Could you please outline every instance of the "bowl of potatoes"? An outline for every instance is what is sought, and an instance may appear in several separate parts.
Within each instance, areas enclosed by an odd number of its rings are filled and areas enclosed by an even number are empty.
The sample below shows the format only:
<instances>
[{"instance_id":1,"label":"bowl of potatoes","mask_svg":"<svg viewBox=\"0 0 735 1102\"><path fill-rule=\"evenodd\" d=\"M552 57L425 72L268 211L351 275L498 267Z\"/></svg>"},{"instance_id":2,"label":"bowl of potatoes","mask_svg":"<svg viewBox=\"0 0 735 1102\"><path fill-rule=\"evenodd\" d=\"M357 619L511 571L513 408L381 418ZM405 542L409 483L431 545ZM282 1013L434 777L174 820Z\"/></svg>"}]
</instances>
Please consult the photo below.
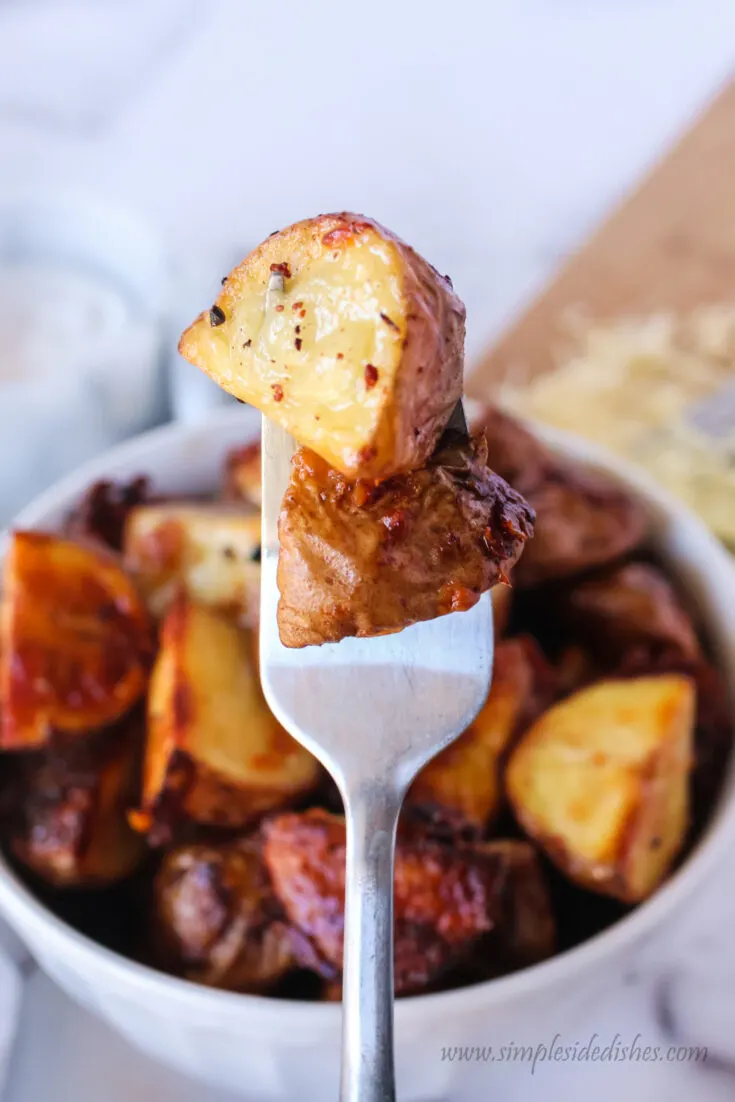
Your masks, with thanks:
<instances>
[{"instance_id":1,"label":"bowl of potatoes","mask_svg":"<svg viewBox=\"0 0 735 1102\"><path fill-rule=\"evenodd\" d=\"M2 540L0 644L0 911L59 985L141 1049L209 1083L258 1100L333 1099L338 1084L345 837L338 792L316 761L281 729L262 699L257 666L259 559L259 421L251 409L216 412L205 424L167 426L120 446L57 485L25 510ZM586 1004L697 889L735 839L735 782L729 765L733 728L728 686L735 681L735 580L730 560L696 518L633 472L576 440L529 429L490 406L470 413L487 438L489 465L524 495L536 512L536 532L505 584L493 590L496 641L493 681L487 703L470 728L423 770L408 793L399 830L395 890L396 1047L399 1097L409 1101L454 1097L473 1079L490 1084L499 1067L446 1058L452 1049L546 1040L582 1022Z\"/></svg>"}]
</instances>

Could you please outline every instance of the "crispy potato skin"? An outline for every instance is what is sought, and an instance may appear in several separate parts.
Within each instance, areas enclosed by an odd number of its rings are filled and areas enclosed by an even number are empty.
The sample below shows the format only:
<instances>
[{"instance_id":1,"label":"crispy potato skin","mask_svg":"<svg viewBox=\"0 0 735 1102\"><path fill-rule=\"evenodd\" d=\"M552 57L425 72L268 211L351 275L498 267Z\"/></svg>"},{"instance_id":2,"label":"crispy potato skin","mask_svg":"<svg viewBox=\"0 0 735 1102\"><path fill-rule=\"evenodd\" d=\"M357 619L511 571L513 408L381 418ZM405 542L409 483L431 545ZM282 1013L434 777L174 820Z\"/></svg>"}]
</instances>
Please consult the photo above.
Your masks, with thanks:
<instances>
[{"instance_id":1,"label":"crispy potato skin","mask_svg":"<svg viewBox=\"0 0 735 1102\"><path fill-rule=\"evenodd\" d=\"M0 696L3 700L0 748L24 750L46 744L53 730L79 734L114 722L130 710L145 690L152 649L152 634L148 615L135 587L110 552L102 548L87 547L50 534L35 532L13 532L5 561L3 598L0 613Z\"/></svg>"},{"instance_id":2,"label":"crispy potato skin","mask_svg":"<svg viewBox=\"0 0 735 1102\"><path fill-rule=\"evenodd\" d=\"M424 838L420 841L399 839L396 856L395 883L395 979L397 995L417 992L433 984L461 961L504 921L504 893L510 881L512 861L507 848L513 843L488 843L454 849ZM336 971L342 971L345 847L344 820L320 811L281 815L265 823L264 858L276 893L290 921L310 938L321 957ZM536 906L544 892L537 866L534 871L540 883Z\"/></svg>"},{"instance_id":3,"label":"crispy potato skin","mask_svg":"<svg viewBox=\"0 0 735 1102\"><path fill-rule=\"evenodd\" d=\"M336 641L348 636L372 636L401 629L413 623L474 606L482 593L504 578L533 532L533 515L527 504L485 465L482 448L455 440L437 453L428 467L380 484L351 483L306 448L297 452L279 520L280 551L278 569L279 602L278 619L280 637L285 646L298 647Z\"/></svg>"},{"instance_id":4,"label":"crispy potato skin","mask_svg":"<svg viewBox=\"0 0 735 1102\"><path fill-rule=\"evenodd\" d=\"M534 537L514 572L514 582L518 587L531 586L568 576L615 561L640 544L648 528L645 508L605 475L558 459L519 422L495 407L488 407L475 423L475 430L484 432L487 441L489 466L526 497L536 514Z\"/></svg>"},{"instance_id":5,"label":"crispy potato skin","mask_svg":"<svg viewBox=\"0 0 735 1102\"><path fill-rule=\"evenodd\" d=\"M702 660L702 652L692 620L681 605L671 584L659 569L644 562L630 562L611 567L561 590L555 604L559 616L609 669L622 663L655 666L663 662L698 662Z\"/></svg>"},{"instance_id":6,"label":"crispy potato skin","mask_svg":"<svg viewBox=\"0 0 735 1102\"><path fill-rule=\"evenodd\" d=\"M270 809L285 807L314 789L321 776L318 761L284 731L266 706L252 661L253 644L250 634L208 609L195 605L180 593L163 623L160 649L152 675L148 706L148 732L143 777L143 816L134 820L144 829L150 827L153 842L167 841L173 827L181 818L212 826L244 828Z\"/></svg>"},{"instance_id":7,"label":"crispy potato skin","mask_svg":"<svg viewBox=\"0 0 735 1102\"><path fill-rule=\"evenodd\" d=\"M678 674L603 682L581 690L544 713L526 733L511 756L506 775L507 792L520 824L569 878L584 887L633 903L647 897L662 880L683 842L688 824L688 790L694 720L695 694L693 681Z\"/></svg>"},{"instance_id":8,"label":"crispy potato skin","mask_svg":"<svg viewBox=\"0 0 735 1102\"><path fill-rule=\"evenodd\" d=\"M390 231L362 215L338 213L305 220L270 236L227 277L213 312L206 310L181 337L178 351L226 390L260 409L349 478L383 479L424 465L431 455L462 392L465 310L448 280ZM264 306L269 278L274 269L284 275L284 291L275 307Z\"/></svg>"},{"instance_id":9,"label":"crispy potato skin","mask_svg":"<svg viewBox=\"0 0 735 1102\"><path fill-rule=\"evenodd\" d=\"M262 503L262 480L261 445L259 440L231 450L226 457L222 493L223 499L227 501L243 501L259 509Z\"/></svg>"},{"instance_id":10,"label":"crispy potato skin","mask_svg":"<svg viewBox=\"0 0 735 1102\"><path fill-rule=\"evenodd\" d=\"M236 506L177 503L146 505L132 510L125 525L124 544L124 564L135 580L152 615L158 618L164 615L178 591L182 589L198 603L230 615L244 625L257 625L260 587L260 516L256 513L247 513Z\"/></svg>"},{"instance_id":11,"label":"crispy potato skin","mask_svg":"<svg viewBox=\"0 0 735 1102\"><path fill-rule=\"evenodd\" d=\"M421 771L408 792L404 806L409 811L419 811L431 821L482 833L497 816L502 806L502 790L500 780L501 761L515 738L550 702L553 694L553 675L532 638L527 636L506 640L498 645L495 652L492 684L486 704L469 728L453 743L438 755Z\"/></svg>"},{"instance_id":12,"label":"crispy potato skin","mask_svg":"<svg viewBox=\"0 0 735 1102\"><path fill-rule=\"evenodd\" d=\"M16 801L15 825L11 833L11 847L16 857L43 879L57 887L104 887L130 876L142 861L145 854L145 842L128 826L126 812L139 799L142 728L140 717L134 716L112 728L20 758L17 781L20 797Z\"/></svg>"},{"instance_id":13,"label":"crispy potato skin","mask_svg":"<svg viewBox=\"0 0 735 1102\"><path fill-rule=\"evenodd\" d=\"M156 955L168 969L197 982L224 989L255 993L265 993L298 964L294 949L297 940L290 929L274 896L256 843L247 838L220 845L191 845L172 850L166 854L154 884L153 942Z\"/></svg>"}]
</instances>

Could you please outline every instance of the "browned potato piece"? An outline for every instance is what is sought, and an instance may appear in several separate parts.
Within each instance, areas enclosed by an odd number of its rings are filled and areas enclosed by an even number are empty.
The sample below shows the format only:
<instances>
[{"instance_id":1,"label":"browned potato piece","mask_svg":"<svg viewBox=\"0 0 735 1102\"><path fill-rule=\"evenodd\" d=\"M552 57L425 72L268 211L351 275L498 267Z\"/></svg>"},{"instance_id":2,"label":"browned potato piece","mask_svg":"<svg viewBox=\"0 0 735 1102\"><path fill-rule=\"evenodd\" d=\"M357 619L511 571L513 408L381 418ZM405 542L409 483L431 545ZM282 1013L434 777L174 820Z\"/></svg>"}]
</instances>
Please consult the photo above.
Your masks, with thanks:
<instances>
[{"instance_id":1,"label":"browned potato piece","mask_svg":"<svg viewBox=\"0 0 735 1102\"><path fill-rule=\"evenodd\" d=\"M587 569L612 562L636 547L644 539L647 523L644 507L606 475L557 458L516 420L494 407L488 407L478 420L476 427L485 432L488 446L488 464L524 495L536 513L534 538L514 573L514 583L521 587L569 576Z\"/></svg>"},{"instance_id":2,"label":"browned potato piece","mask_svg":"<svg viewBox=\"0 0 735 1102\"><path fill-rule=\"evenodd\" d=\"M316 759L282 729L265 703L254 667L251 633L179 595L163 623L160 648L151 679L148 708L148 734L144 767L142 816L134 820L143 829L152 824L154 841L165 841L169 828L181 818L204 824L237 827L250 823L268 810L286 806L315 787L321 774Z\"/></svg>"},{"instance_id":3,"label":"browned potato piece","mask_svg":"<svg viewBox=\"0 0 735 1102\"><path fill-rule=\"evenodd\" d=\"M122 550L124 527L130 511L150 499L148 479L142 475L124 484L106 480L101 480L91 485L68 516L64 526L64 535L81 542L96 541L118 552Z\"/></svg>"},{"instance_id":4,"label":"browned potato piece","mask_svg":"<svg viewBox=\"0 0 735 1102\"><path fill-rule=\"evenodd\" d=\"M502 802L499 768L502 757L514 738L552 698L552 675L531 637L519 637L502 642L496 648L491 689L486 704L470 727L452 744L431 761L421 772L410 788L404 807L418 810L434 819L458 827L469 827L481 833L499 812Z\"/></svg>"},{"instance_id":5,"label":"browned potato piece","mask_svg":"<svg viewBox=\"0 0 735 1102\"><path fill-rule=\"evenodd\" d=\"M169 503L161 505L146 505L133 510L126 524L124 542L124 563L136 581L152 614L158 618L163 615L181 588L198 603L229 614L245 625L257 624L260 586L260 516L223 505Z\"/></svg>"},{"instance_id":6,"label":"browned potato piece","mask_svg":"<svg viewBox=\"0 0 735 1102\"><path fill-rule=\"evenodd\" d=\"M258 408L349 478L382 479L426 464L462 392L465 311L449 281L388 230L359 214L327 214L301 222L270 236L228 276L215 305L201 315L181 337L179 352L207 373L225 390ZM282 290L267 289L273 272L283 278Z\"/></svg>"},{"instance_id":7,"label":"browned potato piece","mask_svg":"<svg viewBox=\"0 0 735 1102\"><path fill-rule=\"evenodd\" d=\"M497 641L505 634L510 617L512 604L512 588L509 584L496 584L492 591L491 596L492 600L494 636Z\"/></svg>"},{"instance_id":8,"label":"browned potato piece","mask_svg":"<svg viewBox=\"0 0 735 1102\"><path fill-rule=\"evenodd\" d=\"M548 900L534 856L525 843L492 843L454 848L427 840L399 840L396 856L395 887L395 978L397 994L410 994L438 982L450 969L458 967L490 935L499 936L512 910L506 892L519 889L520 879L535 878L535 891L528 890L527 900L540 909L542 897L546 902L545 912L549 915ZM310 938L322 959L336 971L342 971L345 846L344 820L319 810L298 814L283 814L265 824L264 856L274 889L292 923ZM519 951L531 952L527 928L518 926L511 936L516 937ZM546 938L549 927L546 921L538 927L541 935ZM552 945L544 943L543 953L550 951Z\"/></svg>"},{"instance_id":9,"label":"browned potato piece","mask_svg":"<svg viewBox=\"0 0 735 1102\"><path fill-rule=\"evenodd\" d=\"M3 701L0 746L5 749L28 749L46 744L52 731L83 733L119 720L136 702L145 690L152 640L148 615L135 588L110 551L81 545L54 535L29 530L12 534L4 566L4 588L0 618L0 697Z\"/></svg>"},{"instance_id":10,"label":"browned potato piece","mask_svg":"<svg viewBox=\"0 0 735 1102\"><path fill-rule=\"evenodd\" d=\"M279 522L280 550L277 580L281 596L278 609L279 634L284 645L294 647L337 641L347 636L372 636L401 629L413 623L474 606L482 593L504 578L532 533L533 515L522 498L486 467L482 448L453 436L425 469L378 484L350 483L307 448L297 451Z\"/></svg>"},{"instance_id":11,"label":"browned potato piece","mask_svg":"<svg viewBox=\"0 0 735 1102\"><path fill-rule=\"evenodd\" d=\"M601 682L580 691L551 708L528 730L511 757L506 776L508 794L520 824L570 878L584 887L634 903L650 894L665 875L682 844L688 822L688 782L691 765L695 696L693 681L677 674Z\"/></svg>"},{"instance_id":12,"label":"browned potato piece","mask_svg":"<svg viewBox=\"0 0 735 1102\"><path fill-rule=\"evenodd\" d=\"M261 469L261 442L256 441L230 451L225 461L224 482L222 490L224 499L243 501L259 509L262 503Z\"/></svg>"},{"instance_id":13,"label":"browned potato piece","mask_svg":"<svg viewBox=\"0 0 735 1102\"><path fill-rule=\"evenodd\" d=\"M256 993L267 991L297 965L292 932L282 919L257 847L248 839L220 845L191 845L172 850L165 856L154 885L153 939L158 961L168 969L197 982L224 989Z\"/></svg>"},{"instance_id":14,"label":"browned potato piece","mask_svg":"<svg viewBox=\"0 0 735 1102\"><path fill-rule=\"evenodd\" d=\"M631 652L637 652L639 662L646 658L653 664L665 657L671 661L696 662L702 658L701 648L691 619L681 605L671 584L661 571L643 562L632 562L615 566L577 583L561 592L555 604L559 615L600 660L616 665L623 659L627 662L635 661Z\"/></svg>"},{"instance_id":15,"label":"browned potato piece","mask_svg":"<svg viewBox=\"0 0 735 1102\"><path fill-rule=\"evenodd\" d=\"M126 812L139 799L142 725L137 717L107 730L26 756L19 765L20 777L17 783L22 797L16 801L18 826L12 832L11 843L14 854L43 879L58 887L89 887L106 886L129 876L143 860L146 847L143 839L129 827Z\"/></svg>"}]
</instances>

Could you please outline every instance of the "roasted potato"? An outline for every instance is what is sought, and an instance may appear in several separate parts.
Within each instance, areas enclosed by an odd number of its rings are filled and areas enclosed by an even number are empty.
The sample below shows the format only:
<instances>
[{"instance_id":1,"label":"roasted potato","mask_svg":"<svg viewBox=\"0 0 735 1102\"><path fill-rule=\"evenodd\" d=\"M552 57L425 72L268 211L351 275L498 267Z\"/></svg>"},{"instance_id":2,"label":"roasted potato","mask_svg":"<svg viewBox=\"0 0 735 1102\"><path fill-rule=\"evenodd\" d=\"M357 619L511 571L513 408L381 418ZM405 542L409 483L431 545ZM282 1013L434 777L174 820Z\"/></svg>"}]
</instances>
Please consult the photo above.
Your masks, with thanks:
<instances>
[{"instance_id":1,"label":"roasted potato","mask_svg":"<svg viewBox=\"0 0 735 1102\"><path fill-rule=\"evenodd\" d=\"M67 518L64 527L64 536L85 542L92 540L100 543L118 552L122 550L124 529L127 518L132 509L150 500L148 478L141 476L124 483L117 483L107 480L98 481L90 487Z\"/></svg>"},{"instance_id":2,"label":"roasted potato","mask_svg":"<svg viewBox=\"0 0 735 1102\"><path fill-rule=\"evenodd\" d=\"M0 614L0 698L3 702L0 747L9 751L44 746L53 731L80 734L114 722L130 710L145 690L152 649L152 635L148 615L135 587L111 553L103 548L86 547L55 535L32 531L17 531L11 538L4 566L4 589Z\"/></svg>"},{"instance_id":3,"label":"roasted potato","mask_svg":"<svg viewBox=\"0 0 735 1102\"><path fill-rule=\"evenodd\" d=\"M260 515L221 505L171 503L145 506L133 510L126 523L124 541L124 563L138 585L152 614L158 618L166 612L178 590L182 589L198 603L229 614L246 626L256 624L258 619L260 580Z\"/></svg>"},{"instance_id":4,"label":"roasted potato","mask_svg":"<svg viewBox=\"0 0 735 1102\"><path fill-rule=\"evenodd\" d=\"M223 844L183 846L167 853L155 880L152 941L157 958L171 971L203 984L236 991L264 993L297 966L294 934L282 917L257 846L247 838Z\"/></svg>"},{"instance_id":5,"label":"roasted potato","mask_svg":"<svg viewBox=\"0 0 735 1102\"><path fill-rule=\"evenodd\" d=\"M351 483L312 452L303 448L296 453L279 521L280 552L278 567L279 604L278 623L281 641L290 648L336 641L348 636L372 636L402 629L412 623L473 606L483 592L505 577L533 530L533 516L526 503L486 466L482 446L452 435L426 468L379 484Z\"/></svg>"},{"instance_id":6,"label":"roasted potato","mask_svg":"<svg viewBox=\"0 0 735 1102\"><path fill-rule=\"evenodd\" d=\"M352 214L330 214L300 222L270 236L227 277L216 303L185 331L178 346L182 356L209 374L223 389L260 409L348 478L383 479L424 465L432 453L462 392L465 310L448 281L404 243L369 218ZM273 273L282 277L282 290L268 289Z\"/></svg>"},{"instance_id":7,"label":"roasted potato","mask_svg":"<svg viewBox=\"0 0 735 1102\"><path fill-rule=\"evenodd\" d=\"M409 790L404 806L409 812L419 810L433 820L460 828L470 828L480 834L497 815L501 806L500 761L513 739L551 700L553 691L552 674L531 637L518 637L501 642L496 648L491 688L486 704L469 728L452 744L425 766Z\"/></svg>"},{"instance_id":8,"label":"roasted potato","mask_svg":"<svg viewBox=\"0 0 735 1102\"><path fill-rule=\"evenodd\" d=\"M395 885L395 981L397 994L409 994L438 983L445 974L471 955L489 934L498 934L512 910L506 892L518 890L521 878L534 877L535 890L524 888L535 909L548 900L535 857L524 843L514 843L525 852L515 852L513 842L486 843L454 849L428 839L399 841L396 854ZM283 814L265 823L264 859L275 891L291 923L309 937L321 958L336 972L342 968L345 855L345 829L343 819L317 810L300 814ZM525 926L517 929L518 947L530 953L529 933ZM538 932L545 938L549 927L545 919ZM544 954L551 950L551 945L544 945Z\"/></svg>"},{"instance_id":9,"label":"roasted potato","mask_svg":"<svg viewBox=\"0 0 735 1102\"><path fill-rule=\"evenodd\" d=\"M512 587L508 584L501 583L494 586L491 593L493 616L494 639L498 640L505 634L510 618L512 606Z\"/></svg>"},{"instance_id":10,"label":"roasted potato","mask_svg":"<svg viewBox=\"0 0 735 1102\"><path fill-rule=\"evenodd\" d=\"M143 839L129 827L126 812L139 798L143 727L138 716L103 731L92 733L68 745L60 744L24 756L18 767L15 825L11 833L11 847L16 857L43 879L57 887L97 887L106 886L130 876L142 861L146 847Z\"/></svg>"},{"instance_id":11,"label":"roasted potato","mask_svg":"<svg viewBox=\"0 0 735 1102\"><path fill-rule=\"evenodd\" d=\"M521 587L566 577L616 560L640 544L646 532L647 521L644 507L606 475L557 458L528 432L517 420L491 406L477 419L477 428L486 434L489 466L525 496L536 514L534 537L514 572L514 584Z\"/></svg>"},{"instance_id":12,"label":"roasted potato","mask_svg":"<svg viewBox=\"0 0 735 1102\"><path fill-rule=\"evenodd\" d=\"M175 601L162 626L161 646L152 675L148 705L148 732L143 777L142 815L133 818L137 826L152 830L153 841L164 841L180 819L216 826L241 827L254 821L267 810L287 806L313 789L321 776L317 760L280 727L265 703L253 665L251 633L181 595Z\"/></svg>"},{"instance_id":13,"label":"roasted potato","mask_svg":"<svg viewBox=\"0 0 735 1102\"><path fill-rule=\"evenodd\" d=\"M606 668L616 668L621 662L656 665L660 660L698 662L703 655L692 620L680 603L671 584L659 569L644 562L630 562L614 566L562 589L554 604L559 619L570 626L575 635Z\"/></svg>"},{"instance_id":14,"label":"roasted potato","mask_svg":"<svg viewBox=\"0 0 735 1102\"><path fill-rule=\"evenodd\" d=\"M225 461L224 480L222 495L225 500L243 501L259 509L262 503L262 471L260 442L256 441L230 451Z\"/></svg>"},{"instance_id":15,"label":"roasted potato","mask_svg":"<svg viewBox=\"0 0 735 1102\"><path fill-rule=\"evenodd\" d=\"M511 756L506 775L507 792L523 829L574 882L631 903L647 897L664 877L683 842L688 823L688 787L692 756L695 696L693 680L678 674L605 681L581 690L548 710L530 727Z\"/></svg>"}]
</instances>

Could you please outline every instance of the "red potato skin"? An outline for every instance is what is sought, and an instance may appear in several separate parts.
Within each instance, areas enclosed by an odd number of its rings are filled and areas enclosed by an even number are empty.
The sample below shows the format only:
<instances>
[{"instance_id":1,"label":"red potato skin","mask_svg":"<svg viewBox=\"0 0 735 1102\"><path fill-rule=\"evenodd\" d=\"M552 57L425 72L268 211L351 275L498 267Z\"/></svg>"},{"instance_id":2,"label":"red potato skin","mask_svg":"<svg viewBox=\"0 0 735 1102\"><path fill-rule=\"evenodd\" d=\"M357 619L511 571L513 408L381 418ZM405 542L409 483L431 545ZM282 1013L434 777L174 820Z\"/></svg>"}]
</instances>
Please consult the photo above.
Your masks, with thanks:
<instances>
[{"instance_id":1,"label":"red potato skin","mask_svg":"<svg viewBox=\"0 0 735 1102\"><path fill-rule=\"evenodd\" d=\"M486 466L482 444L451 439L425 469L381 483L350 483L307 448L297 451L279 522L280 551L278 569L279 602L278 622L281 641L290 648L334 642L348 636L372 636L397 631L413 623L472 607L486 590L505 579L533 532L533 512L522 498Z\"/></svg>"}]
</instances>

